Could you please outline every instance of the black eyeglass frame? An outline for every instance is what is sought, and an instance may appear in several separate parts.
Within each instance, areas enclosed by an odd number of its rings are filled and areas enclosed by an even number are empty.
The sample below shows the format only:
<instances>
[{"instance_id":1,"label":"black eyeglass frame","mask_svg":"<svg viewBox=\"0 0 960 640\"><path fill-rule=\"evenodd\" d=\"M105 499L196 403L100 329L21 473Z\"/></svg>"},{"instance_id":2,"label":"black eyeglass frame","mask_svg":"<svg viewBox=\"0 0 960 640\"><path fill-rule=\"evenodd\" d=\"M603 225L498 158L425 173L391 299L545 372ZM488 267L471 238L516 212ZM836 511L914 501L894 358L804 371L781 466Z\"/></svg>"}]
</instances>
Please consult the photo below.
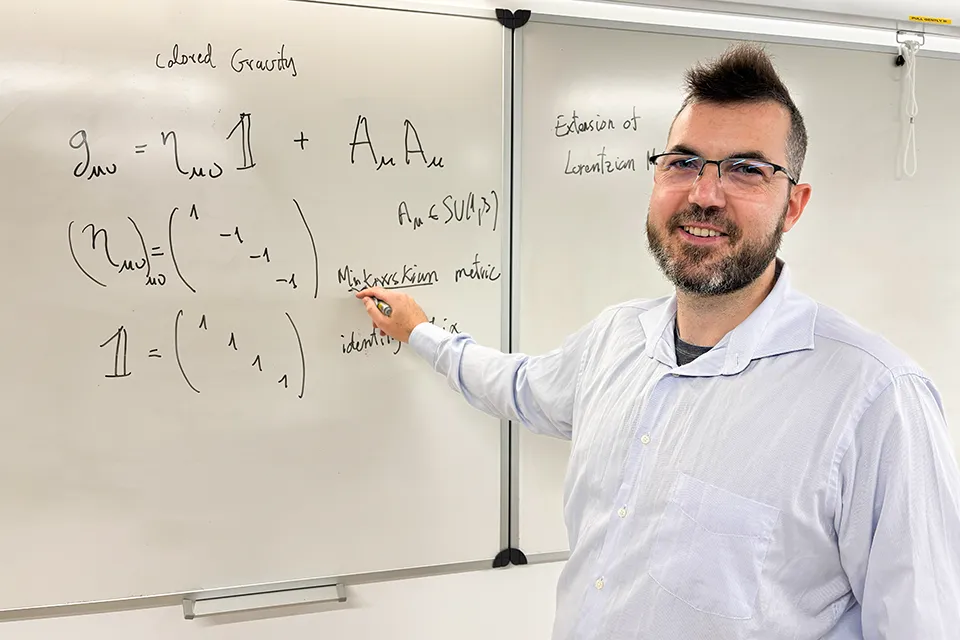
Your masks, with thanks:
<instances>
[{"instance_id":1,"label":"black eyeglass frame","mask_svg":"<svg viewBox=\"0 0 960 640\"><path fill-rule=\"evenodd\" d=\"M673 151L649 156L648 162L652 167L659 158L667 156L682 156L690 158L699 158L703 163L697 176L694 181L702 176L703 172L707 165L712 164L716 164L718 169L718 178L722 179L720 167L723 162L735 161L739 160L757 162L771 166L775 172L783 172L791 184L795 186L799 183L791 174L787 168L777 164L768 161L755 158L744 158L732 157L719 160L709 160L698 155Z\"/></svg>"}]
</instances>

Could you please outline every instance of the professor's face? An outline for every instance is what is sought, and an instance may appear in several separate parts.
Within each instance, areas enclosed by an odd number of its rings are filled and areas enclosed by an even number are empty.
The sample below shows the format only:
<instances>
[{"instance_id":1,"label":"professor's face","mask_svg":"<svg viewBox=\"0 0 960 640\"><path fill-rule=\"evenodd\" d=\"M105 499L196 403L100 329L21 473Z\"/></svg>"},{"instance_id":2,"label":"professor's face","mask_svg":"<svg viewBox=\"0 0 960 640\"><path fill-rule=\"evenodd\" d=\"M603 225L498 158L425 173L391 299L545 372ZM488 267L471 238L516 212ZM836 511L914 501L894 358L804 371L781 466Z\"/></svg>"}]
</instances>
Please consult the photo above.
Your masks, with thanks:
<instances>
[{"instance_id":1,"label":"professor's face","mask_svg":"<svg viewBox=\"0 0 960 640\"><path fill-rule=\"evenodd\" d=\"M679 290L703 296L719 295L739 290L756 280L775 258L783 235L796 221L809 195L809 185L792 187L785 172L772 170L770 163L787 167L786 142L790 124L789 112L778 104L770 102L742 105L693 104L687 107L674 122L665 152L672 154L662 158L654 168L654 183L647 219L648 246L663 272ZM732 161L723 164L719 178L717 164L704 164L698 159L717 160L732 158L748 159L754 162Z\"/></svg>"}]
</instances>

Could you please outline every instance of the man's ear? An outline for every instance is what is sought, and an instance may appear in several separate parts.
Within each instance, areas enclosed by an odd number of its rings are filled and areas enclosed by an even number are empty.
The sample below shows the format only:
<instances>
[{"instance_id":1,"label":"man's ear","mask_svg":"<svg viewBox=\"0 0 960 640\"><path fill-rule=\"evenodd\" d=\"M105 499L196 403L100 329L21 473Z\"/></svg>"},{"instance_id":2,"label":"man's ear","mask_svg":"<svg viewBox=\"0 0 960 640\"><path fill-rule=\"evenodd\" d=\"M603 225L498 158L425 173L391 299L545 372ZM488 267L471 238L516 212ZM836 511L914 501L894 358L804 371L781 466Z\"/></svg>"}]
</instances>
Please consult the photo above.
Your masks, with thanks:
<instances>
[{"instance_id":1,"label":"man's ear","mask_svg":"<svg viewBox=\"0 0 960 640\"><path fill-rule=\"evenodd\" d=\"M783 229L786 233L794 226L801 216L809 201L812 194L812 185L805 183L801 183L793 187L789 196L787 212L785 216Z\"/></svg>"}]
</instances>

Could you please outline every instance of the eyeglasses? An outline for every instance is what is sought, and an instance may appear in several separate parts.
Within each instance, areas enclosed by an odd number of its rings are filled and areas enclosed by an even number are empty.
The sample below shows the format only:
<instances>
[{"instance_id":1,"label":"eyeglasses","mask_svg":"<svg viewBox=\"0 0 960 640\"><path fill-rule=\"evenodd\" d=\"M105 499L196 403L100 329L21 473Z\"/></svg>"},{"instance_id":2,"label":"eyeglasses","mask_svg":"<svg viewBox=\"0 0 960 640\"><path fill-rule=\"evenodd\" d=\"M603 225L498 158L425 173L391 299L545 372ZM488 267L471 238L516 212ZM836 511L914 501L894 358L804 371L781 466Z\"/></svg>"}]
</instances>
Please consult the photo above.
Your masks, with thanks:
<instances>
[{"instance_id":1,"label":"eyeglasses","mask_svg":"<svg viewBox=\"0 0 960 640\"><path fill-rule=\"evenodd\" d=\"M707 165L716 164L721 185L725 191L737 194L754 195L762 193L773 185L777 173L782 172L794 186L797 182L786 168L776 164L748 158L729 158L721 160L708 160L695 155L671 152L650 156L649 161L654 168L654 180L663 186L671 188L690 188L702 174Z\"/></svg>"}]
</instances>

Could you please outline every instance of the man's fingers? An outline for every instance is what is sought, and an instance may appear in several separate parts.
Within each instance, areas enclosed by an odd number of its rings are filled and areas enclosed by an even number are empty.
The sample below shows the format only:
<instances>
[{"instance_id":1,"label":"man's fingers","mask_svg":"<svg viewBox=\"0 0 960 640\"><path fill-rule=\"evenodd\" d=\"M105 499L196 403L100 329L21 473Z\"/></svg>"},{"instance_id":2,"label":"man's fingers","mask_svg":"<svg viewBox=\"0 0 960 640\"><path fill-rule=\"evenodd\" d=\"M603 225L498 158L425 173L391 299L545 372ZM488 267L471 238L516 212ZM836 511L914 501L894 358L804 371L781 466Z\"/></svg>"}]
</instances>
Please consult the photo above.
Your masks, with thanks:
<instances>
[{"instance_id":1,"label":"man's fingers","mask_svg":"<svg viewBox=\"0 0 960 640\"><path fill-rule=\"evenodd\" d=\"M381 324L389 323L389 318L382 314L382 313L370 297L364 297L363 303L368 314L372 321L373 330L379 330L381 335L386 335Z\"/></svg>"},{"instance_id":2,"label":"man's fingers","mask_svg":"<svg viewBox=\"0 0 960 640\"><path fill-rule=\"evenodd\" d=\"M386 300L393 297L392 293L389 292L381 287L370 287L357 292L355 297L361 298L376 297L382 300Z\"/></svg>"},{"instance_id":3,"label":"man's fingers","mask_svg":"<svg viewBox=\"0 0 960 640\"><path fill-rule=\"evenodd\" d=\"M376 322L383 322L389 320L378 307L371 297L365 297L363 300L364 305L369 316Z\"/></svg>"},{"instance_id":4,"label":"man's fingers","mask_svg":"<svg viewBox=\"0 0 960 640\"><path fill-rule=\"evenodd\" d=\"M377 322L385 318L373 302L371 298L367 297L363 301L366 311L372 322L374 330L378 328Z\"/></svg>"}]
</instances>

